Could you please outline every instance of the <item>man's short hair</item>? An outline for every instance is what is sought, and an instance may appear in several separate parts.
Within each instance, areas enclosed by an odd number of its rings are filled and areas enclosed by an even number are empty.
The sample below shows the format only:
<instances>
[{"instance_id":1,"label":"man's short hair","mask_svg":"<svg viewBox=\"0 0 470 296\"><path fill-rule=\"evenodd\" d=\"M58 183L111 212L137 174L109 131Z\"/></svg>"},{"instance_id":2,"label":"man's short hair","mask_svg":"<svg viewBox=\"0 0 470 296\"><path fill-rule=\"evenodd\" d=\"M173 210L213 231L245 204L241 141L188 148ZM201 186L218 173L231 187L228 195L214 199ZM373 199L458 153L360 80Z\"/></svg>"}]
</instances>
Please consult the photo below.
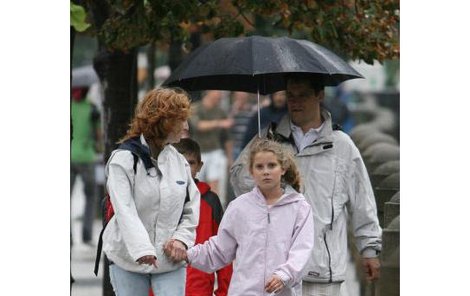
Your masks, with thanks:
<instances>
[{"instance_id":1,"label":"man's short hair","mask_svg":"<svg viewBox=\"0 0 470 296\"><path fill-rule=\"evenodd\" d=\"M321 77L311 73L289 73L285 75L286 86L287 88L287 82L299 83L308 82L309 86L317 93L320 91L324 90L324 85L323 80Z\"/></svg>"},{"instance_id":2,"label":"man's short hair","mask_svg":"<svg viewBox=\"0 0 470 296\"><path fill-rule=\"evenodd\" d=\"M192 155L196 157L199 163L200 161L201 163L201 152L199 144L195 141L189 138L181 138L180 142L172 144L178 151L180 153L184 155L185 154Z\"/></svg>"}]
</instances>

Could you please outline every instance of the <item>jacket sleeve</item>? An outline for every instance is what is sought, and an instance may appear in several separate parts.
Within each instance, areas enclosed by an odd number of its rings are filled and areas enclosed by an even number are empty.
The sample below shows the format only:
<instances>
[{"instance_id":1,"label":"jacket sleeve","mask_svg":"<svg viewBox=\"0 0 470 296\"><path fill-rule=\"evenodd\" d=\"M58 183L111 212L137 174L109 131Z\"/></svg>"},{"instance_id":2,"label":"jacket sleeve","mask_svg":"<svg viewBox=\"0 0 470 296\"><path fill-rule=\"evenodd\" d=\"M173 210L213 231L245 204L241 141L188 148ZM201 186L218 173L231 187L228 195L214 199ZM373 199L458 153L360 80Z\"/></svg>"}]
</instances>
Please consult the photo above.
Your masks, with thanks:
<instances>
[{"instance_id":1,"label":"jacket sleeve","mask_svg":"<svg viewBox=\"0 0 470 296\"><path fill-rule=\"evenodd\" d=\"M382 242L381 237L382 231L378 221L376 204L374 194L365 165L356 148L356 158L354 156L352 177L349 188L350 201L348 206L348 210L351 215L351 220L353 228L353 232L356 240L356 245L360 253L366 257L377 257L377 251L381 251L382 247Z\"/></svg>"},{"instance_id":2,"label":"jacket sleeve","mask_svg":"<svg viewBox=\"0 0 470 296\"><path fill-rule=\"evenodd\" d=\"M279 275L285 284L290 287L300 282L303 276L304 269L311 256L314 245L314 226L312 210L306 201L301 206L296 222L292 239L292 243L288 255L287 261L283 264L277 267L273 274Z\"/></svg>"},{"instance_id":3,"label":"jacket sleeve","mask_svg":"<svg viewBox=\"0 0 470 296\"><path fill-rule=\"evenodd\" d=\"M200 194L195 183L191 176L190 169L188 165L186 168L187 179L188 183L187 192L189 200L186 201L183 207L182 215L180 221L176 230L172 237L174 239L176 239L182 242L189 248L193 246L195 241L196 235L196 228L198 224L199 219L200 205Z\"/></svg>"},{"instance_id":4,"label":"jacket sleeve","mask_svg":"<svg viewBox=\"0 0 470 296\"><path fill-rule=\"evenodd\" d=\"M235 257L238 244L237 245L236 237L233 226L234 224L234 214L229 205L220 225L217 236L213 236L203 244L199 244L189 249L187 253L188 260L191 266L206 272L211 273L216 271L233 261Z\"/></svg>"},{"instance_id":5,"label":"jacket sleeve","mask_svg":"<svg viewBox=\"0 0 470 296\"><path fill-rule=\"evenodd\" d=\"M145 228L138 215L133 195L134 178L133 163L133 158L131 153L126 150L121 152L116 152L109 163L108 170L107 189L110 196L114 211L114 217L122 235L126 247L131 257L136 260L143 256L148 255L156 256L155 249L152 244L149 236Z\"/></svg>"}]
</instances>

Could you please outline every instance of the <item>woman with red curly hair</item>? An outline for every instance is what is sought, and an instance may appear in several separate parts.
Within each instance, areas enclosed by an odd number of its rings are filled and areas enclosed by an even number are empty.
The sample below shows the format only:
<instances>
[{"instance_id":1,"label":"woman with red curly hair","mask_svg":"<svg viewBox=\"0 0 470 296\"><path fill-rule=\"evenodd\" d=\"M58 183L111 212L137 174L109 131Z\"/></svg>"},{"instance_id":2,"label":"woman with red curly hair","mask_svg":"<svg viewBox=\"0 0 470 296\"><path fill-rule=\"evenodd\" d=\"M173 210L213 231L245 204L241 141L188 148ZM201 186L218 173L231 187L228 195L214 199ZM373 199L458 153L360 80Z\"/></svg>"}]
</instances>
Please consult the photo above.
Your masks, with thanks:
<instances>
[{"instance_id":1,"label":"woman with red curly hair","mask_svg":"<svg viewBox=\"0 0 470 296\"><path fill-rule=\"evenodd\" d=\"M200 195L191 176L190 168L185 159L171 144L178 142L187 126L187 121L190 115L190 102L187 94L182 90L164 88L150 90L137 107L134 117L126 134L120 141L119 147L113 151L106 166L107 188L114 211L114 215L108 223L103 234L103 250L110 261L110 278L116 295L148 296L150 286L157 296L185 296L185 264L180 261L186 249L194 244L196 227L199 219L199 205Z\"/></svg>"}]
</instances>

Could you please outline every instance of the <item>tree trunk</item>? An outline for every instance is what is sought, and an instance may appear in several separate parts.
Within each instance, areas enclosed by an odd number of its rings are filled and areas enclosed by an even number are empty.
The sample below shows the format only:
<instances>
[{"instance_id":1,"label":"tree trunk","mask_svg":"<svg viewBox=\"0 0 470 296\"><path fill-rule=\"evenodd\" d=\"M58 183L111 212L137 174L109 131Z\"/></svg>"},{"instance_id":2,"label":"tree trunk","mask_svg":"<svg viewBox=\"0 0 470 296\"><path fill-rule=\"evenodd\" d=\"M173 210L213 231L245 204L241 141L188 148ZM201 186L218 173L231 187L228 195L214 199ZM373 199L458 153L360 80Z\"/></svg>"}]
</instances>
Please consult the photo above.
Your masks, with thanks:
<instances>
[{"instance_id":1,"label":"tree trunk","mask_svg":"<svg viewBox=\"0 0 470 296\"><path fill-rule=\"evenodd\" d=\"M105 162L107 161L111 153L117 146L117 141L124 136L129 126L137 101L137 50L133 49L127 53L117 51L113 52L102 50L98 54L94 59L94 67L99 76L104 90L103 115L103 125L105 133Z\"/></svg>"},{"instance_id":2,"label":"tree trunk","mask_svg":"<svg viewBox=\"0 0 470 296\"><path fill-rule=\"evenodd\" d=\"M106 47L104 41L98 38L99 46L99 51L93 61L94 68L100 79L104 91L103 114L104 146L105 144L104 161L107 162L111 153L117 146L116 142L124 136L132 117L137 100L137 49L132 49L127 52L115 51L111 52ZM109 4L105 1L96 0L88 2L93 21L97 29L101 27L109 16ZM115 296L109 279L108 260L104 260L103 277L103 296Z\"/></svg>"},{"instance_id":3,"label":"tree trunk","mask_svg":"<svg viewBox=\"0 0 470 296\"><path fill-rule=\"evenodd\" d=\"M156 49L155 42L152 42L148 48L147 53L147 58L148 62L147 66L148 74L148 87L149 88L144 91L146 92L154 88L155 88L155 78L154 74L155 70L155 55Z\"/></svg>"},{"instance_id":4,"label":"tree trunk","mask_svg":"<svg viewBox=\"0 0 470 296\"><path fill-rule=\"evenodd\" d=\"M183 53L181 47L182 46L182 42L171 37L171 39L169 49L169 61L168 63L172 73L175 69L181 62L183 58Z\"/></svg>"},{"instance_id":5,"label":"tree trunk","mask_svg":"<svg viewBox=\"0 0 470 296\"><path fill-rule=\"evenodd\" d=\"M132 117L137 100L137 50L133 49L127 53L115 51L116 52L110 52L102 48L94 59L94 68L98 75L102 84L104 91L103 114L104 144L105 142L104 161L107 162L111 153L117 146L117 141L125 135ZM108 266L105 266L103 280L103 296L115 296L109 280ZM107 259L103 262L107 265Z\"/></svg>"}]
</instances>

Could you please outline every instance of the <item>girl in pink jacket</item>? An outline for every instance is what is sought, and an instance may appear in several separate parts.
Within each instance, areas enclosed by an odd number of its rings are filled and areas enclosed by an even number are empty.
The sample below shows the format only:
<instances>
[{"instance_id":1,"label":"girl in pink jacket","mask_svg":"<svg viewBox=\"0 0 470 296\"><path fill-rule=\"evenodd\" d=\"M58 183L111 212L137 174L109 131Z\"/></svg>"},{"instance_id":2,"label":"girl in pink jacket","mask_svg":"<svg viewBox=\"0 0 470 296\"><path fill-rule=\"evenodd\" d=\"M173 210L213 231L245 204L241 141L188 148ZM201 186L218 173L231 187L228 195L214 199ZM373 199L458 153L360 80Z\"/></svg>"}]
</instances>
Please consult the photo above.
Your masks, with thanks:
<instances>
[{"instance_id":1,"label":"girl in pink jacket","mask_svg":"<svg viewBox=\"0 0 470 296\"><path fill-rule=\"evenodd\" d=\"M217 236L213 236L203 244L196 245L188 250L186 259L193 267L208 272L213 272L234 261L232 278L228 292L229 296L241 295L243 296L276 295L280 296L299 295L301 281L304 267L309 259L314 243L314 232L312 210L302 194L298 193L300 182L300 176L292 156L277 143L266 139L262 139L255 142L252 146L248 161L251 175L255 181L256 185L252 191L242 195L230 203L222 219Z\"/></svg>"}]
</instances>

